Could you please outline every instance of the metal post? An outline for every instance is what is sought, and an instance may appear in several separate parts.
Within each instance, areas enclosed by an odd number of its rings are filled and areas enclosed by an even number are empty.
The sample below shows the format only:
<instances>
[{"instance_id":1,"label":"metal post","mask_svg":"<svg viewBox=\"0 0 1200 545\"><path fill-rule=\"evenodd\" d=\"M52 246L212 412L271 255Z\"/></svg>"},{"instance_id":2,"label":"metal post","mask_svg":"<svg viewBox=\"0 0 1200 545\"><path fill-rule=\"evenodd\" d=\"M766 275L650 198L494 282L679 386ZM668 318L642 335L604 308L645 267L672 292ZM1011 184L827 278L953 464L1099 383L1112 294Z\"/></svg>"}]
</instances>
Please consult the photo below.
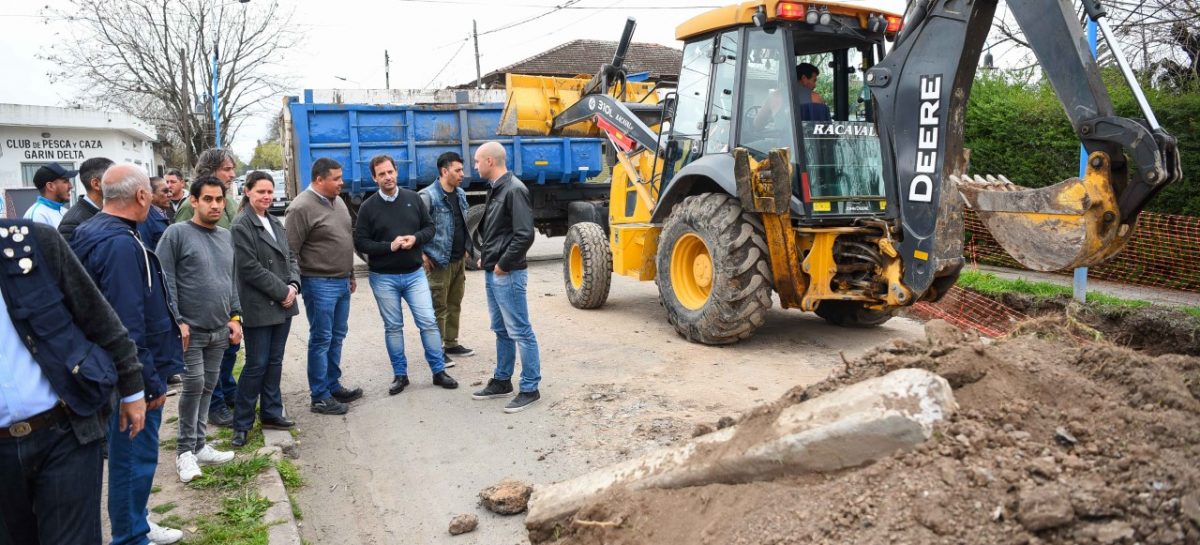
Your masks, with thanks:
<instances>
[{"instance_id":1,"label":"metal post","mask_svg":"<svg viewBox=\"0 0 1200 545\"><path fill-rule=\"evenodd\" d=\"M482 89L482 82L480 64L479 48L478 39L477 24L475 20L473 20L473 34L475 54L475 60L477 76L476 89Z\"/></svg>"},{"instance_id":2,"label":"metal post","mask_svg":"<svg viewBox=\"0 0 1200 545\"><path fill-rule=\"evenodd\" d=\"M388 52L385 48L385 88L390 90L390 61Z\"/></svg>"},{"instance_id":3,"label":"metal post","mask_svg":"<svg viewBox=\"0 0 1200 545\"><path fill-rule=\"evenodd\" d=\"M220 15L224 10L218 6L215 17L216 21L213 32L212 82L212 94L211 98L212 106L212 113L214 124L214 147L221 148L221 137L219 107L219 55L218 51L219 47Z\"/></svg>"},{"instance_id":4,"label":"metal post","mask_svg":"<svg viewBox=\"0 0 1200 545\"><path fill-rule=\"evenodd\" d=\"M1086 302L1088 267L1081 267L1074 269L1073 282L1073 298L1081 303ZM1088 24L1088 40L1089 46L1094 58L1096 57L1097 47L1097 22L1093 19L1089 19ZM1080 178L1082 179L1086 174L1088 163L1088 155L1086 150L1081 144L1080 169Z\"/></svg>"}]
</instances>

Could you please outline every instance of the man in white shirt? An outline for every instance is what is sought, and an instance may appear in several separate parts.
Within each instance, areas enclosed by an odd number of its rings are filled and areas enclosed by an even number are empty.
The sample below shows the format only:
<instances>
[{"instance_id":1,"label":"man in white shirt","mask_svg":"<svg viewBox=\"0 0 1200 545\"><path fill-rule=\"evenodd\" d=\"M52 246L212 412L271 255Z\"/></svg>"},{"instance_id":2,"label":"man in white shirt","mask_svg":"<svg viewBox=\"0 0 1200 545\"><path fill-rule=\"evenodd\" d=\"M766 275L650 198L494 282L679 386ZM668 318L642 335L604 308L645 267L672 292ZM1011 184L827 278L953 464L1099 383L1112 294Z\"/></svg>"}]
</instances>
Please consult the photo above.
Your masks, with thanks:
<instances>
[{"instance_id":1,"label":"man in white shirt","mask_svg":"<svg viewBox=\"0 0 1200 545\"><path fill-rule=\"evenodd\" d=\"M26 211L24 218L48 225L57 229L65 214L64 205L69 202L72 186L71 179L79 173L73 170L68 170L57 163L51 163L40 168L35 172L34 183L39 193L37 201Z\"/></svg>"}]
</instances>

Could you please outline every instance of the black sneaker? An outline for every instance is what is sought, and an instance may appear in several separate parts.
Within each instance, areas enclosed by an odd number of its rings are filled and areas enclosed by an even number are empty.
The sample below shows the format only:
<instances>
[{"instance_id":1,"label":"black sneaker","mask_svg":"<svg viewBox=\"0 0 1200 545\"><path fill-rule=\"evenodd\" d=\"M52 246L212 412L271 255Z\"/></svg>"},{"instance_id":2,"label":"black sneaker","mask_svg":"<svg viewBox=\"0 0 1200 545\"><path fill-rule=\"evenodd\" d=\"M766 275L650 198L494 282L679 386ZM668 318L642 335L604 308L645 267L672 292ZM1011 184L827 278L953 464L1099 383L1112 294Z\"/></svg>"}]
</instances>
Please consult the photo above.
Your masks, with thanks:
<instances>
[{"instance_id":1,"label":"black sneaker","mask_svg":"<svg viewBox=\"0 0 1200 545\"><path fill-rule=\"evenodd\" d=\"M295 427L295 422L285 417L277 419L261 419L261 427L265 429L285 430L289 430Z\"/></svg>"},{"instance_id":2,"label":"black sneaker","mask_svg":"<svg viewBox=\"0 0 1200 545\"><path fill-rule=\"evenodd\" d=\"M539 391L535 390L530 392L521 392L503 408L505 413L515 413L520 412L528 408L540 399Z\"/></svg>"},{"instance_id":3,"label":"black sneaker","mask_svg":"<svg viewBox=\"0 0 1200 545\"><path fill-rule=\"evenodd\" d=\"M483 389L472 394L472 399L481 400L505 397L509 396L513 394L513 388L511 380L499 380L494 378L489 380L488 385Z\"/></svg>"},{"instance_id":4,"label":"black sneaker","mask_svg":"<svg viewBox=\"0 0 1200 545\"><path fill-rule=\"evenodd\" d=\"M395 375L393 381L390 386L388 391L389 395L396 395L402 392L410 383L409 378L405 375Z\"/></svg>"},{"instance_id":5,"label":"black sneaker","mask_svg":"<svg viewBox=\"0 0 1200 545\"><path fill-rule=\"evenodd\" d=\"M208 416L208 423L217 426L224 427L228 427L232 425L234 418L233 412L227 407L222 406L215 410L210 410Z\"/></svg>"},{"instance_id":6,"label":"black sneaker","mask_svg":"<svg viewBox=\"0 0 1200 545\"><path fill-rule=\"evenodd\" d=\"M340 402L336 399L331 397L311 404L310 411L318 414L327 415L345 415L348 411L348 405Z\"/></svg>"},{"instance_id":7,"label":"black sneaker","mask_svg":"<svg viewBox=\"0 0 1200 545\"><path fill-rule=\"evenodd\" d=\"M475 351L471 349L461 345L455 345L457 346L446 348L444 349L444 353L452 356L469 357L474 355Z\"/></svg>"},{"instance_id":8,"label":"black sneaker","mask_svg":"<svg viewBox=\"0 0 1200 545\"><path fill-rule=\"evenodd\" d=\"M178 385L183 383L181 374L174 374L169 377L167 381L168 385Z\"/></svg>"},{"instance_id":9,"label":"black sneaker","mask_svg":"<svg viewBox=\"0 0 1200 545\"><path fill-rule=\"evenodd\" d=\"M248 432L244 431L235 431L232 438L231 443L232 447L237 448L243 447L247 444L248 440Z\"/></svg>"},{"instance_id":10,"label":"black sneaker","mask_svg":"<svg viewBox=\"0 0 1200 545\"><path fill-rule=\"evenodd\" d=\"M433 384L446 389L454 389L458 388L458 382L443 371L434 375L433 378Z\"/></svg>"},{"instance_id":11,"label":"black sneaker","mask_svg":"<svg viewBox=\"0 0 1200 545\"><path fill-rule=\"evenodd\" d=\"M342 403L348 403L360 399L363 395L363 390L360 388L348 389L344 387L331 393L332 397Z\"/></svg>"},{"instance_id":12,"label":"black sneaker","mask_svg":"<svg viewBox=\"0 0 1200 545\"><path fill-rule=\"evenodd\" d=\"M444 368L450 368L455 367L456 364L452 358L448 355L444 354Z\"/></svg>"}]
</instances>

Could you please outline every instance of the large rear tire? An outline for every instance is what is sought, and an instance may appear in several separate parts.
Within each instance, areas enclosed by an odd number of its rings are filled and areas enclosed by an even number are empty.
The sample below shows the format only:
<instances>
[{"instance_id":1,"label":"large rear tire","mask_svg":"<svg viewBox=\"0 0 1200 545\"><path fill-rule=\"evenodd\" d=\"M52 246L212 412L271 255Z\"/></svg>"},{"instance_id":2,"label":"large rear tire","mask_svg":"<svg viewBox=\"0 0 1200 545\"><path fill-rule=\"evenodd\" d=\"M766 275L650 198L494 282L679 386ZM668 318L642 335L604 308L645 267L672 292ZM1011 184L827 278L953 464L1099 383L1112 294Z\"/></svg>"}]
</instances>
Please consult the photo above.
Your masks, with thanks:
<instances>
[{"instance_id":1,"label":"large rear tire","mask_svg":"<svg viewBox=\"0 0 1200 545\"><path fill-rule=\"evenodd\" d=\"M477 235L484 212L485 205L479 204L469 207L466 216L466 221L467 235L473 240L481 240ZM467 270L480 270L473 259L468 259L465 265Z\"/></svg>"},{"instance_id":2,"label":"large rear tire","mask_svg":"<svg viewBox=\"0 0 1200 545\"><path fill-rule=\"evenodd\" d=\"M603 229L599 224L591 222L580 222L571 226L566 235L564 246L563 270L565 287L569 301L575 307L581 309L594 309L604 305L610 290L612 267L612 253Z\"/></svg>"},{"instance_id":3,"label":"large rear tire","mask_svg":"<svg viewBox=\"0 0 1200 545\"><path fill-rule=\"evenodd\" d=\"M891 319L895 311L885 311L869 309L861 302L853 301L826 300L820 302L814 313L832 324L844 327L864 328L877 327Z\"/></svg>"},{"instance_id":4,"label":"large rear tire","mask_svg":"<svg viewBox=\"0 0 1200 545\"><path fill-rule=\"evenodd\" d=\"M764 323L766 312L771 306L772 285L763 225L755 214L744 212L738 200L726 194L711 193L688 197L676 206L666 221L661 234L656 258L657 272L656 279L662 303L667 311L669 321L679 334L690 341L711 345L730 344L749 337Z\"/></svg>"}]
</instances>

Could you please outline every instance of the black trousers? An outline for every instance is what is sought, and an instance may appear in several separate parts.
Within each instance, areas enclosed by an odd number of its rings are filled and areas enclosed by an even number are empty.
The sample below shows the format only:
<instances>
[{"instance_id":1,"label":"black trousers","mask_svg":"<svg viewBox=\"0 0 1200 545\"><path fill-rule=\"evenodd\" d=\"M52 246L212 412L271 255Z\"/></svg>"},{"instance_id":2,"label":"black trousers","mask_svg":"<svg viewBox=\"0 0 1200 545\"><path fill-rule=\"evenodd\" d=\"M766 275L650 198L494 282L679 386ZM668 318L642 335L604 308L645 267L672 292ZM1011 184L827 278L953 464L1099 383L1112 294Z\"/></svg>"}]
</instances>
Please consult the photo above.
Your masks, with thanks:
<instances>
[{"instance_id":1,"label":"black trousers","mask_svg":"<svg viewBox=\"0 0 1200 545\"><path fill-rule=\"evenodd\" d=\"M25 437L0 439L0 545L100 544L101 540L100 504L103 474L102 439L81 446L67 422L38 429Z\"/></svg>"}]
</instances>

